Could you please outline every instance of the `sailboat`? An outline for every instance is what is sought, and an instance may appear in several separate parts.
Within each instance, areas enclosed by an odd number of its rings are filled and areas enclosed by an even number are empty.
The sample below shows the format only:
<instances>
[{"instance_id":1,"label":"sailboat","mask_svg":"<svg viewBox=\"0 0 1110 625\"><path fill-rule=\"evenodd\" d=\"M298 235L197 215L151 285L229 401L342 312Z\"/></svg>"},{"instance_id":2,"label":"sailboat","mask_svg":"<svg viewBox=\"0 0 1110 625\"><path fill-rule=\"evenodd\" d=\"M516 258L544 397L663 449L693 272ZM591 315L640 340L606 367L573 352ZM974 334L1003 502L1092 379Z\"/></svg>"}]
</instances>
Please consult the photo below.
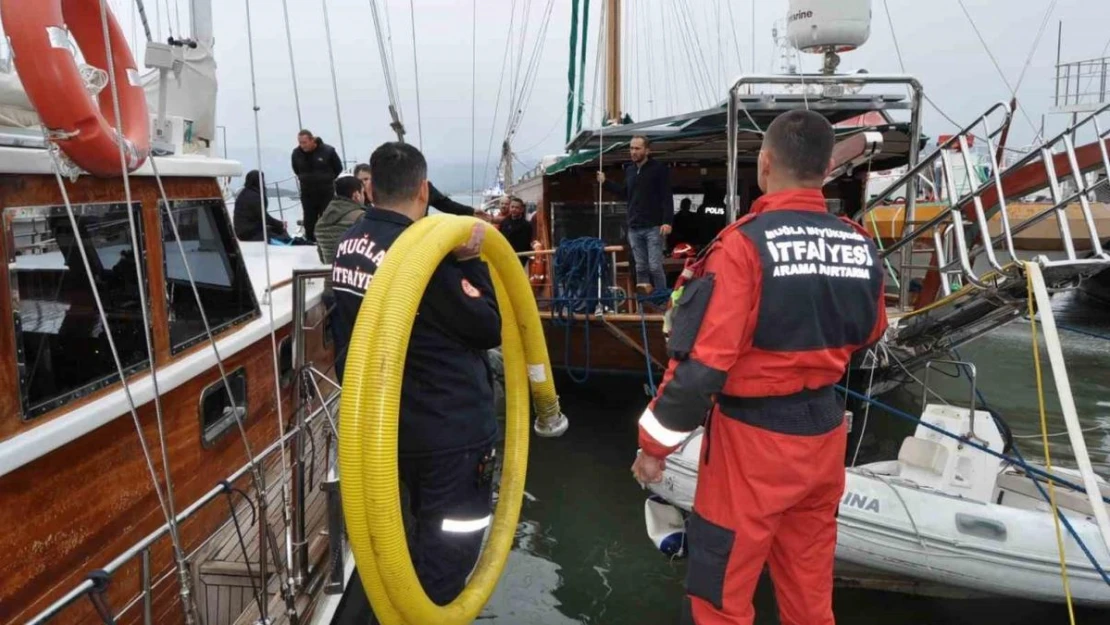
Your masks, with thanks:
<instances>
[{"instance_id":1,"label":"sailboat","mask_svg":"<svg viewBox=\"0 0 1110 625\"><path fill-rule=\"evenodd\" d=\"M122 30L105 2L3 1L0 12L14 58L2 75L3 126L0 130L0 206L2 221L0 285L9 295L0 304L0 460L0 622L202 623L309 622L326 590L340 593L345 578L341 519L333 485L335 375L328 370L333 354L321 297L323 275L315 249L240 242L235 238L220 182L241 175L241 164L214 155L216 85L210 0L191 1L192 37L146 44L144 73L131 55Z\"/></svg>"},{"instance_id":2,"label":"sailboat","mask_svg":"<svg viewBox=\"0 0 1110 625\"><path fill-rule=\"evenodd\" d=\"M982 286L979 276L1042 253L1061 263L1101 257L1110 228L1110 208L1098 200L1107 183L1101 170L1110 170L1104 126L1074 119L1071 129L1083 131L1064 141L1061 134L1007 160L1006 139L1014 106L999 101L956 133L945 135L928 150L920 113L924 87L912 76L878 76L865 73L837 74L841 54L864 44L870 31L870 1L791 3L790 15L812 11L834 15L832 30L850 31L849 42L807 47L824 55L823 72L743 76L721 106L632 123L621 108L621 1L606 0L602 28L606 53L605 121L601 127L581 130L566 144L566 156L513 186L514 192L538 207L536 235L545 248L530 265L553 361L579 379L590 373L648 373L649 390L667 363L664 329L665 292L653 298L637 297L626 232L624 203L599 191L593 173L603 170L609 179L619 180L623 151L637 134L651 140L652 158L669 165L675 195L703 195L712 231L695 243L705 244L719 230L744 214L759 195L754 167L762 130L781 112L804 107L825 115L834 126L838 141L825 191L831 210L854 218L875 235L887 263L890 313L895 319L922 311L969 286ZM585 236L603 241L602 257L589 259L590 278L572 283L552 264L560 243ZM1017 314L988 314L974 331L946 337L934 332L913 347L917 362L942 353ZM664 259L668 282L672 283L687 261L682 255ZM1092 265L1072 276L1071 286L1084 283L1098 273ZM1106 102L1088 102L1087 117L1099 117L1106 109ZM968 246L981 239L984 232L990 245Z\"/></svg>"}]
</instances>

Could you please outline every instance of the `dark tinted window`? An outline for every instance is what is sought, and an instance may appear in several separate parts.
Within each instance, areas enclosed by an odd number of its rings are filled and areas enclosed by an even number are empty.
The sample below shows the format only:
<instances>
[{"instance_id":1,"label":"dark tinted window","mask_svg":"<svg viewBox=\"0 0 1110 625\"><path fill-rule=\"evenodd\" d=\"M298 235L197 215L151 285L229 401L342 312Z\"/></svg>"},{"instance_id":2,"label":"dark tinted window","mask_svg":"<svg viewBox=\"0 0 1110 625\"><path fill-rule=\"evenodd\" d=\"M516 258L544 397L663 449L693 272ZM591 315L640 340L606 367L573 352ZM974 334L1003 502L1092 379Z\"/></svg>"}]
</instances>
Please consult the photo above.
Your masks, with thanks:
<instances>
[{"instance_id":1,"label":"dark tinted window","mask_svg":"<svg viewBox=\"0 0 1110 625\"><path fill-rule=\"evenodd\" d=\"M285 337L279 344L279 365L281 386L286 387L294 378L293 360L292 337Z\"/></svg>"},{"instance_id":2,"label":"dark tinted window","mask_svg":"<svg viewBox=\"0 0 1110 625\"><path fill-rule=\"evenodd\" d=\"M64 206L17 208L5 210L17 354L24 418L30 418L118 380L118 373L76 239L81 237L105 310L109 326L126 373L148 366L146 339L139 293L137 262L144 262L133 249L126 203L78 205L73 207L77 225L76 234ZM132 205L138 240L142 241L141 212L137 203Z\"/></svg>"},{"instance_id":3,"label":"dark tinted window","mask_svg":"<svg viewBox=\"0 0 1110 625\"><path fill-rule=\"evenodd\" d=\"M200 413L202 429L202 446L209 447L224 434L236 427L236 412L240 419L245 419L247 414L247 383L245 368L239 368L227 373L227 381L232 393L230 398L222 379L206 388L202 394L200 404Z\"/></svg>"},{"instance_id":4,"label":"dark tinted window","mask_svg":"<svg viewBox=\"0 0 1110 625\"><path fill-rule=\"evenodd\" d=\"M257 311L257 305L241 252L231 230L223 200L208 200L175 200L170 203L190 270L200 296L202 306L213 332L230 325L251 318ZM189 275L182 261L182 255L164 207L161 206L162 230L171 345L175 352L207 338L201 312L189 282Z\"/></svg>"}]
</instances>

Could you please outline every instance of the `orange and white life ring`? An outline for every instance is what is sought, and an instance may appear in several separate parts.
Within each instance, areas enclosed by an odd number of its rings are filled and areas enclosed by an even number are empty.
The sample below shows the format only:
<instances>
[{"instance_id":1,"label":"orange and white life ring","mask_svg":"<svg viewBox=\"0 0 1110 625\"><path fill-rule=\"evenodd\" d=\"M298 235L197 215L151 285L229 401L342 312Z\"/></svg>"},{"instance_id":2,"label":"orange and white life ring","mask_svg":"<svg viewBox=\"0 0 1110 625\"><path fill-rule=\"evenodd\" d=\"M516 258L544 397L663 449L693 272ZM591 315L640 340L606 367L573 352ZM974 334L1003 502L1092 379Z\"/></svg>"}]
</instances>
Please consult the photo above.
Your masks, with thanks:
<instances>
[{"instance_id":1,"label":"orange and white life ring","mask_svg":"<svg viewBox=\"0 0 1110 625\"><path fill-rule=\"evenodd\" d=\"M128 172L141 166L148 156L150 147L150 122L145 93L141 85L136 64L124 35L112 13L108 10L109 38L122 120L115 119L111 86L104 86L95 101L88 93L69 42L70 33L88 64L107 71L108 60L103 31L100 0L0 0L0 15L12 49L14 64L29 99L37 111L42 123L62 150L76 165L98 177L122 176L118 137L122 138Z\"/></svg>"}]
</instances>

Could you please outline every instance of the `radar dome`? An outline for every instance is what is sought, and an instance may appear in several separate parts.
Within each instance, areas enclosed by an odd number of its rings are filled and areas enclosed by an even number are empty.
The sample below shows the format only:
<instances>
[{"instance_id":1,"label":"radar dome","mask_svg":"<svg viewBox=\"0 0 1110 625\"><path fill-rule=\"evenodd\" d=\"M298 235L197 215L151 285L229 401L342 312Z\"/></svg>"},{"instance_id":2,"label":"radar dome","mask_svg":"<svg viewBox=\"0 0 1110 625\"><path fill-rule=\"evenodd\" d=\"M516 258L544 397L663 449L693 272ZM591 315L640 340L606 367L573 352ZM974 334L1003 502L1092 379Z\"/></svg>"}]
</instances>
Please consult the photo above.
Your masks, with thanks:
<instances>
[{"instance_id":1,"label":"radar dome","mask_svg":"<svg viewBox=\"0 0 1110 625\"><path fill-rule=\"evenodd\" d=\"M853 50L866 42L870 35L871 5L870 0L790 0L787 21L787 36L792 45L802 51L810 52L845 51Z\"/></svg>"}]
</instances>

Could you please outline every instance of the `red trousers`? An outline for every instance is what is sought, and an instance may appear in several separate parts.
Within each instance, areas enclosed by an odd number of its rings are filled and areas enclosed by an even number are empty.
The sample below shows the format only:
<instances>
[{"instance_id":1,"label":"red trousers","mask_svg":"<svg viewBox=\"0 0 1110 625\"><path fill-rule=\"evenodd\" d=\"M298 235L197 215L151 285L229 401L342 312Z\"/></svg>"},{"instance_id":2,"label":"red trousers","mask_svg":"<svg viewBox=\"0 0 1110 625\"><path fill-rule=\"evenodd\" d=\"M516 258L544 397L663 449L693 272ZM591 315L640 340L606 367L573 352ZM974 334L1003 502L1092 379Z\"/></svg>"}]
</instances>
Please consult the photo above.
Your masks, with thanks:
<instances>
[{"instance_id":1,"label":"red trousers","mask_svg":"<svg viewBox=\"0 0 1110 625\"><path fill-rule=\"evenodd\" d=\"M847 435L844 423L823 435L805 436L782 434L755 427L724 415L715 407L704 442L693 516L688 525L689 561L687 588L696 625L752 625L755 616L751 600L765 563L769 564L782 625L835 625L832 609L833 565L837 531L836 514L845 484L844 460Z\"/></svg>"}]
</instances>

